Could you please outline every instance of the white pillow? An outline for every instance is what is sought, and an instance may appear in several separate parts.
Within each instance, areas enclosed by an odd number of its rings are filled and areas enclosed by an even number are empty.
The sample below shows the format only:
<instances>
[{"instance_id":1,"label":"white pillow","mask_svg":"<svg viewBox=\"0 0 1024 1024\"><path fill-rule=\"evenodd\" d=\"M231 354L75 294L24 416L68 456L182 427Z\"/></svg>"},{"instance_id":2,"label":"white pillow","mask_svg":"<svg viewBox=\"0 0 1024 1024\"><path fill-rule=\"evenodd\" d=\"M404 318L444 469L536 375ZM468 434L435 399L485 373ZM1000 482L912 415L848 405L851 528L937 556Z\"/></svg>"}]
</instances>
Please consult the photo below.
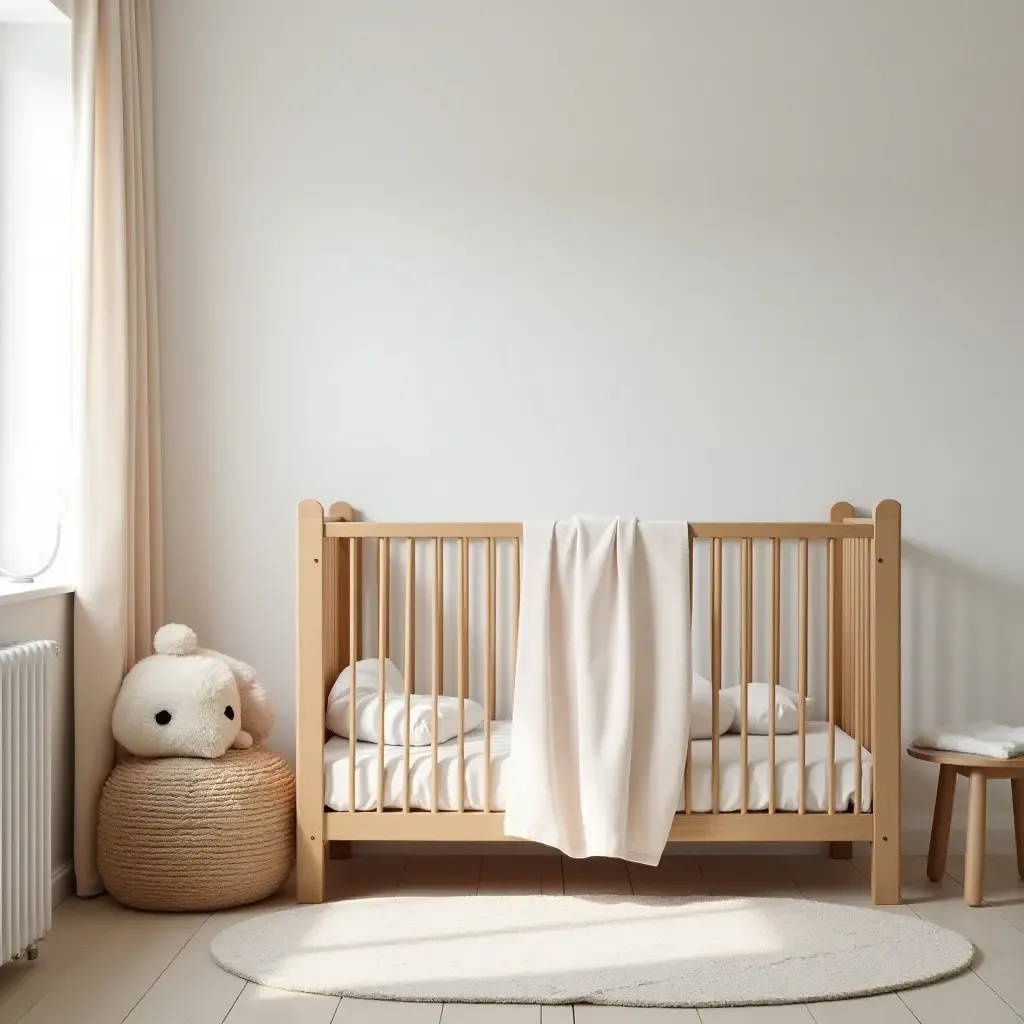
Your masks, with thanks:
<instances>
[{"instance_id":1,"label":"white pillow","mask_svg":"<svg viewBox=\"0 0 1024 1024\"><path fill-rule=\"evenodd\" d=\"M765 735L769 734L770 710L770 684L753 682L747 685L747 732L753 735ZM775 686L775 734L792 734L798 731L799 695L781 686ZM741 732L741 686L721 690L720 697L722 702L727 703L732 707L735 719L732 726L732 732ZM805 697L805 711L809 717L813 700Z\"/></svg>"},{"instance_id":2,"label":"white pillow","mask_svg":"<svg viewBox=\"0 0 1024 1024\"><path fill-rule=\"evenodd\" d=\"M710 701L712 692L712 685L710 681L697 673L693 673L692 682L692 696L694 701L701 700L706 700Z\"/></svg>"},{"instance_id":3,"label":"white pillow","mask_svg":"<svg viewBox=\"0 0 1024 1024\"><path fill-rule=\"evenodd\" d=\"M356 663L356 740L377 743L380 715L379 680L379 663L377 659L366 659ZM385 661L384 745L405 746L405 701L403 676L390 660ZM348 738L351 667L347 667L338 677L328 696L326 715L326 723L331 732L342 738ZM413 694L410 698L410 746L428 746L432 744L433 700L431 695ZM442 743L458 735L458 718L459 698L450 696L438 696L438 742ZM464 732L468 733L483 724L485 713L481 704L465 699L464 704Z\"/></svg>"},{"instance_id":4,"label":"white pillow","mask_svg":"<svg viewBox=\"0 0 1024 1024\"><path fill-rule=\"evenodd\" d=\"M710 739L713 734L713 716L710 692L706 695L702 693L694 692L691 704L690 717L690 728L691 738L695 740ZM730 703L720 699L718 730L719 735L728 732L734 721L735 714Z\"/></svg>"},{"instance_id":5,"label":"white pillow","mask_svg":"<svg viewBox=\"0 0 1024 1024\"><path fill-rule=\"evenodd\" d=\"M379 661L376 657L358 661L355 666L357 691L365 689L377 692L379 688ZM389 659L385 659L385 693L404 693L404 679L397 666ZM329 694L328 703L335 699L343 689L347 695L349 689L352 667L347 665L339 675Z\"/></svg>"}]
</instances>

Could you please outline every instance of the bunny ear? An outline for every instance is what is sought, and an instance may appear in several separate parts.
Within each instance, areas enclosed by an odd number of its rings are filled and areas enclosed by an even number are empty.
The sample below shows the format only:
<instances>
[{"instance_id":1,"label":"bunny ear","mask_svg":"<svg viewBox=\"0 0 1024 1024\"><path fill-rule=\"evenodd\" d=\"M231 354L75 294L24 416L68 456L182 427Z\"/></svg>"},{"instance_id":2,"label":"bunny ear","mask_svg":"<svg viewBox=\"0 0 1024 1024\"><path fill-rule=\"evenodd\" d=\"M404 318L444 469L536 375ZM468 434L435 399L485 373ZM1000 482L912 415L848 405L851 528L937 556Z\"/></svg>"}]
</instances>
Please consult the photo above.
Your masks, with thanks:
<instances>
[{"instance_id":1,"label":"bunny ear","mask_svg":"<svg viewBox=\"0 0 1024 1024\"><path fill-rule=\"evenodd\" d=\"M195 632L190 628L184 625L171 623L163 626L158 630L154 638L154 649L157 654L184 656L192 654L197 650L197 638Z\"/></svg>"},{"instance_id":2,"label":"bunny ear","mask_svg":"<svg viewBox=\"0 0 1024 1024\"><path fill-rule=\"evenodd\" d=\"M263 743L270 734L276 717L271 699L254 673L248 678L236 678L238 686L241 705L241 719L243 729L250 733L256 743Z\"/></svg>"},{"instance_id":3,"label":"bunny ear","mask_svg":"<svg viewBox=\"0 0 1024 1024\"><path fill-rule=\"evenodd\" d=\"M199 649L201 655L218 659L228 665L234 675L239 693L241 705L241 728L250 733L255 743L261 743L267 739L273 727L276 717L272 702L254 669L250 665L216 651Z\"/></svg>"}]
</instances>

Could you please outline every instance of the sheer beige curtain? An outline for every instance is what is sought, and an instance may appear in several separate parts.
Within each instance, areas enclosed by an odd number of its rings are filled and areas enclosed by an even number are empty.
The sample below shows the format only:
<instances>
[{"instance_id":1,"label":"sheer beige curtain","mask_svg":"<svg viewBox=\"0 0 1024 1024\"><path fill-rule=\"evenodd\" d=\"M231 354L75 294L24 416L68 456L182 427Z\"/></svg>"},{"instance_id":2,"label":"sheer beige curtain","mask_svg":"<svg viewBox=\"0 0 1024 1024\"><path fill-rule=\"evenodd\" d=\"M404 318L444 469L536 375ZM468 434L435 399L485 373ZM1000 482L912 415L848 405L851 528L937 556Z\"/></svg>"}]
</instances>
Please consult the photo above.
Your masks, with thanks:
<instances>
[{"instance_id":1,"label":"sheer beige curtain","mask_svg":"<svg viewBox=\"0 0 1024 1024\"><path fill-rule=\"evenodd\" d=\"M116 756L109 719L123 673L148 651L161 614L162 566L157 308L156 304L150 0L73 0L72 15L75 158L75 282L76 419L80 444L78 573L74 639L75 699L75 868L79 896L102 892L96 857L96 826L99 795Z\"/></svg>"}]
</instances>

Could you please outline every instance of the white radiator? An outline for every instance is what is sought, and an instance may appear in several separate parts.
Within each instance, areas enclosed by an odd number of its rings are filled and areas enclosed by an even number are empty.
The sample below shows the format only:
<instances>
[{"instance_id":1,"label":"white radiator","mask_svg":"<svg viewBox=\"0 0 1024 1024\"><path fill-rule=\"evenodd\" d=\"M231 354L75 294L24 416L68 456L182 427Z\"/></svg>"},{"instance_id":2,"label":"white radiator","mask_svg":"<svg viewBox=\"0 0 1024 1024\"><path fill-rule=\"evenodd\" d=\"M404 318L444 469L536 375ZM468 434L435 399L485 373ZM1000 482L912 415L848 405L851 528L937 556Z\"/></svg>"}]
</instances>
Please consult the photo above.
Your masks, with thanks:
<instances>
[{"instance_id":1,"label":"white radiator","mask_svg":"<svg viewBox=\"0 0 1024 1024\"><path fill-rule=\"evenodd\" d=\"M0 964L24 953L34 959L37 941L50 929L52 912L49 704L50 680L58 648L53 641L42 641L0 646Z\"/></svg>"}]
</instances>

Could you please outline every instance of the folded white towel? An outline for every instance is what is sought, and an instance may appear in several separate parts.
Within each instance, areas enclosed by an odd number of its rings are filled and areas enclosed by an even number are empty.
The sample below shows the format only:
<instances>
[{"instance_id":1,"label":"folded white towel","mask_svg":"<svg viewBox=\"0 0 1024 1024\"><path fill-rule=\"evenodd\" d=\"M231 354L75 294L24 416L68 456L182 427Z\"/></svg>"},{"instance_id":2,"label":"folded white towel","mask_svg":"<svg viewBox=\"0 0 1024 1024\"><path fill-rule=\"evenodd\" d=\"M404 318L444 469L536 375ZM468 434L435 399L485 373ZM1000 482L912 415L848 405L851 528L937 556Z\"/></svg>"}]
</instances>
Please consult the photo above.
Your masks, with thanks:
<instances>
[{"instance_id":1,"label":"folded white towel","mask_svg":"<svg viewBox=\"0 0 1024 1024\"><path fill-rule=\"evenodd\" d=\"M993 758L1006 759L1024 755L1024 727L1012 727L986 721L926 729L919 733L915 741L915 746L952 751Z\"/></svg>"}]
</instances>

